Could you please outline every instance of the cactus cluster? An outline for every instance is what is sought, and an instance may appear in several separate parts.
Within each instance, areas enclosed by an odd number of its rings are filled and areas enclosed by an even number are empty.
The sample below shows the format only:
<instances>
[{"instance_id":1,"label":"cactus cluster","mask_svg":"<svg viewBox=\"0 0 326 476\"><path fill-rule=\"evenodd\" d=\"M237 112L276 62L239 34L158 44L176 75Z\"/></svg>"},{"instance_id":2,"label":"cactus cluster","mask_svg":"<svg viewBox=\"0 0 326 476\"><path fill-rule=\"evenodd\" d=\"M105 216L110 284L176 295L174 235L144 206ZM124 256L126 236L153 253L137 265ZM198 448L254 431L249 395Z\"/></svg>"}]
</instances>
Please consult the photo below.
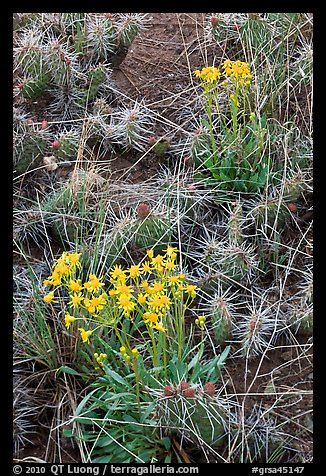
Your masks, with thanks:
<instances>
[{"instance_id":1,"label":"cactus cluster","mask_svg":"<svg viewBox=\"0 0 326 476\"><path fill-rule=\"evenodd\" d=\"M51 127L52 136L48 138L48 131L38 130L37 127L19 124L19 111L14 112L14 166L17 174L22 174L39 166L45 154L50 152L49 140L54 141L55 156L62 160L68 160L71 156L75 157L79 140L77 123L72 123L68 137L65 129L60 131L60 122L73 119L82 120L85 116L85 110L92 110L93 104L95 119L91 114L87 120L91 125L87 138L92 145L100 144L100 155L112 149L113 144L126 148L133 148L144 151L147 139L151 132L149 127L148 114L143 114L143 107L119 107L116 111L116 119L114 123L106 118L108 102L112 96L110 91L112 66L117 64L122 49L125 54L146 21L146 15L136 14L121 15L117 14L50 13L48 14L30 14L29 20L22 14L15 14L16 30L14 45L14 56L16 99L30 109L33 102L45 101L48 118L56 124ZM32 123L41 123L41 119L31 119ZM96 100L107 104L100 108Z\"/></svg>"},{"instance_id":2,"label":"cactus cluster","mask_svg":"<svg viewBox=\"0 0 326 476\"><path fill-rule=\"evenodd\" d=\"M313 275L311 265L307 270L303 278L299 282L297 292L288 300L288 322L292 330L296 334L310 336L313 334Z\"/></svg>"},{"instance_id":3,"label":"cactus cluster","mask_svg":"<svg viewBox=\"0 0 326 476\"><path fill-rule=\"evenodd\" d=\"M203 388L192 386L184 381L175 387L168 385L164 388L163 396L157 400L157 412L160 426L169 431L175 431L181 436L195 442L201 446L217 449L224 443L227 436L226 427L227 429L226 415L228 412L228 406L223 400L215 395L215 386L212 382L208 382Z\"/></svg>"}]
</instances>

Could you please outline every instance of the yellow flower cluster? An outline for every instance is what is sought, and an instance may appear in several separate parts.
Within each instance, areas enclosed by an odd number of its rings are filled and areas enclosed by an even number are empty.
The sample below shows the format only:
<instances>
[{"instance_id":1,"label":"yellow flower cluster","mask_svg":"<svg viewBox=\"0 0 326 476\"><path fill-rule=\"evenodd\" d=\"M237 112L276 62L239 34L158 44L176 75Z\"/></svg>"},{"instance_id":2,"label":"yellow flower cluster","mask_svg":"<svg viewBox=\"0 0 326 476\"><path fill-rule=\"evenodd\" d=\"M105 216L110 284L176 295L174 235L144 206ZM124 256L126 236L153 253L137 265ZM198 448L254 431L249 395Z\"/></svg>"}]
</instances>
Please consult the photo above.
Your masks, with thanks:
<instances>
[{"instance_id":1,"label":"yellow flower cluster","mask_svg":"<svg viewBox=\"0 0 326 476\"><path fill-rule=\"evenodd\" d=\"M192 299L196 296L195 286L183 286L183 282L185 278L185 274L171 274L176 268L175 262L178 250L174 247L168 246L163 255L159 254L155 256L153 250L147 250L148 259L141 265L134 265L124 271L120 265L116 265L110 273L113 288L109 290L109 294L121 309L124 316L131 319L133 311L139 311L142 315L145 323L152 328L160 331L165 332L164 318L172 305L173 295L181 298L181 291L186 291ZM127 285L129 279L134 285Z\"/></svg>"},{"instance_id":2,"label":"yellow flower cluster","mask_svg":"<svg viewBox=\"0 0 326 476\"><path fill-rule=\"evenodd\" d=\"M245 62L237 61L225 60L223 63L223 69L226 77L230 77L235 83L242 85L249 86L251 82L252 76L249 65Z\"/></svg>"},{"instance_id":3,"label":"yellow flower cluster","mask_svg":"<svg viewBox=\"0 0 326 476\"><path fill-rule=\"evenodd\" d=\"M205 321L206 321L206 317L204 316L197 316L199 317L195 319L195 324L199 326L202 330L204 329Z\"/></svg>"},{"instance_id":4,"label":"yellow flower cluster","mask_svg":"<svg viewBox=\"0 0 326 476\"><path fill-rule=\"evenodd\" d=\"M219 69L213 66L209 66L211 67L205 67L201 69L203 70L195 70L194 73L196 77L200 78L203 82L208 83L213 83L217 82L220 78L221 74Z\"/></svg>"},{"instance_id":5,"label":"yellow flower cluster","mask_svg":"<svg viewBox=\"0 0 326 476\"><path fill-rule=\"evenodd\" d=\"M73 253L63 252L60 258L57 259L53 266L53 272L48 278L44 280L43 285L49 285L56 286L60 285L63 277L66 276L71 276L75 272L76 268L81 266L79 260L81 253Z\"/></svg>"},{"instance_id":6,"label":"yellow flower cluster","mask_svg":"<svg viewBox=\"0 0 326 476\"><path fill-rule=\"evenodd\" d=\"M131 358L133 358L138 359L139 355L139 352L137 348L133 348L129 353L125 346L121 346L119 350L120 350L121 353L123 358L127 363L130 362Z\"/></svg>"},{"instance_id":7,"label":"yellow flower cluster","mask_svg":"<svg viewBox=\"0 0 326 476\"><path fill-rule=\"evenodd\" d=\"M134 313L140 314L148 327L163 332L167 331L168 321L167 317L173 315L175 305L182 300L184 291L186 298L186 307L196 296L197 286L184 283L186 276L182 273L178 273L176 261L178 249L169 245L163 253L155 256L153 250L147 250L147 259L140 265L133 265L127 269L123 269L121 265L115 265L108 274L111 286L107 293L102 289L105 284L102 278L92 273L84 284L75 275L75 270L81 266L79 260L81 253L63 253L53 266L54 270L51 276L44 281L44 285L62 286L67 290L70 298L68 304L70 311L65 314L64 321L67 329L77 320L87 320L109 325L117 319L122 316L132 320ZM93 331L78 327L83 342L88 342ZM44 298L44 302L51 303L54 299L54 291L50 291Z\"/></svg>"},{"instance_id":8,"label":"yellow flower cluster","mask_svg":"<svg viewBox=\"0 0 326 476\"><path fill-rule=\"evenodd\" d=\"M64 278L69 278L76 270L76 268L81 266L79 259L80 259L81 253L75 253L63 252L61 256L57 259L53 266L53 272L48 278L43 281L43 284L46 286L50 285L55 287L59 286ZM44 295L44 300L46 303L50 303L54 301L54 291L50 291L45 297ZM80 291L80 285L78 282L72 281L73 282L71 290Z\"/></svg>"},{"instance_id":9,"label":"yellow flower cluster","mask_svg":"<svg viewBox=\"0 0 326 476\"><path fill-rule=\"evenodd\" d=\"M94 352L94 357L97 363L102 367L103 367L104 363L105 359L106 361L108 357L106 353L102 353L98 354L97 351L95 354ZM96 368L98 371L100 367L96 367Z\"/></svg>"}]
</instances>

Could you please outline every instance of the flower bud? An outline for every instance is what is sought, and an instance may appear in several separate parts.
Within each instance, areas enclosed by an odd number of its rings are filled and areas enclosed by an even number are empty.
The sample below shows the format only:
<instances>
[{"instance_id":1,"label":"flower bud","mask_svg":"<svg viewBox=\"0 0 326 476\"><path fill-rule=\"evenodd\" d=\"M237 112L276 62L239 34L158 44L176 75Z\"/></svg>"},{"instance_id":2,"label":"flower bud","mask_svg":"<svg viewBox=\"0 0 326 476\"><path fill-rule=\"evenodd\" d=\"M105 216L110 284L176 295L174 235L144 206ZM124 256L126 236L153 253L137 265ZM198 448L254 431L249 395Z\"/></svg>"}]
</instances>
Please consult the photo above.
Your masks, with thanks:
<instances>
[{"instance_id":1,"label":"flower bud","mask_svg":"<svg viewBox=\"0 0 326 476\"><path fill-rule=\"evenodd\" d=\"M189 389L189 385L186 381L182 381L180 385L180 388L182 391L187 389L188 387Z\"/></svg>"},{"instance_id":2,"label":"flower bud","mask_svg":"<svg viewBox=\"0 0 326 476\"><path fill-rule=\"evenodd\" d=\"M213 27L217 26L220 20L219 19L217 16L212 16L210 22L211 20L211 24Z\"/></svg>"},{"instance_id":3,"label":"flower bud","mask_svg":"<svg viewBox=\"0 0 326 476\"><path fill-rule=\"evenodd\" d=\"M290 203L288 204L287 205L288 209L293 213L297 212L297 205L294 203Z\"/></svg>"},{"instance_id":4,"label":"flower bud","mask_svg":"<svg viewBox=\"0 0 326 476\"><path fill-rule=\"evenodd\" d=\"M211 382L207 382L204 387L204 391L207 395L212 396L214 396L216 390L215 385L215 384Z\"/></svg>"},{"instance_id":5,"label":"flower bud","mask_svg":"<svg viewBox=\"0 0 326 476\"><path fill-rule=\"evenodd\" d=\"M138 218L145 218L149 215L151 211L150 206L146 203L140 203L137 208L136 211L136 215L137 213Z\"/></svg>"},{"instance_id":6,"label":"flower bud","mask_svg":"<svg viewBox=\"0 0 326 476\"><path fill-rule=\"evenodd\" d=\"M194 398L195 396L195 390L196 389L188 387L190 388L185 389L183 392L183 396L187 398Z\"/></svg>"},{"instance_id":7,"label":"flower bud","mask_svg":"<svg viewBox=\"0 0 326 476\"><path fill-rule=\"evenodd\" d=\"M173 396L174 394L174 390L172 386L168 385L167 384L164 388L164 396Z\"/></svg>"}]
</instances>

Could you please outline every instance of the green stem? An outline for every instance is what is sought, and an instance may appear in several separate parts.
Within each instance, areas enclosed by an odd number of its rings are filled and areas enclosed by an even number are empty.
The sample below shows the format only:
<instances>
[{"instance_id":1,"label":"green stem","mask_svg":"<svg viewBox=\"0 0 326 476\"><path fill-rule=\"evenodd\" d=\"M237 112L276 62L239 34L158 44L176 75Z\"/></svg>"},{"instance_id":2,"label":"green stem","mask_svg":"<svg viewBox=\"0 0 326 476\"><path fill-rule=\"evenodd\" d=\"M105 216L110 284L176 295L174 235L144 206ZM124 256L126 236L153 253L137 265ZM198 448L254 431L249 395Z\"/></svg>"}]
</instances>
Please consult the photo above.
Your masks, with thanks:
<instances>
[{"instance_id":1,"label":"green stem","mask_svg":"<svg viewBox=\"0 0 326 476\"><path fill-rule=\"evenodd\" d=\"M140 393L140 380L138 362L136 356L134 359L133 357L132 366L135 374L136 384L136 394L138 406L139 413L141 416L141 412Z\"/></svg>"},{"instance_id":2,"label":"green stem","mask_svg":"<svg viewBox=\"0 0 326 476\"><path fill-rule=\"evenodd\" d=\"M216 144L213 131L213 127L212 106L212 96L213 98L212 92L209 88L211 87L209 85L205 90L205 94L207 101L207 112L209 120L210 135L213 153L213 161L214 165L217 159L217 151Z\"/></svg>"}]
</instances>

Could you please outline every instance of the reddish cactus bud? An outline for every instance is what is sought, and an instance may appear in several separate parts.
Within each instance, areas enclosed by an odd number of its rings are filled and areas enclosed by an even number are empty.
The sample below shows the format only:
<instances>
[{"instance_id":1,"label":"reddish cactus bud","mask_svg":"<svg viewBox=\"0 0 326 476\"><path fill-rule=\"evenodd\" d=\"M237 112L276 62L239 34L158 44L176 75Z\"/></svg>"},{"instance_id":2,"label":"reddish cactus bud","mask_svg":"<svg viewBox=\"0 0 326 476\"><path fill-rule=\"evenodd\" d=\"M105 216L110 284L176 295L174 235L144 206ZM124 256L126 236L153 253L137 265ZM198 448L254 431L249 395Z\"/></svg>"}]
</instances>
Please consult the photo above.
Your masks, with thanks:
<instances>
[{"instance_id":1,"label":"reddish cactus bud","mask_svg":"<svg viewBox=\"0 0 326 476\"><path fill-rule=\"evenodd\" d=\"M20 90L24 89L25 84L23 83L22 83L18 85L18 87Z\"/></svg>"},{"instance_id":2,"label":"reddish cactus bud","mask_svg":"<svg viewBox=\"0 0 326 476\"><path fill-rule=\"evenodd\" d=\"M296 213L297 211L297 205L294 203L291 203L287 204L288 209L293 213Z\"/></svg>"},{"instance_id":3,"label":"reddish cactus bud","mask_svg":"<svg viewBox=\"0 0 326 476\"><path fill-rule=\"evenodd\" d=\"M33 120L30 118L28 118L26 122L28 123L26 124L33 124Z\"/></svg>"},{"instance_id":4,"label":"reddish cactus bud","mask_svg":"<svg viewBox=\"0 0 326 476\"><path fill-rule=\"evenodd\" d=\"M138 218L146 218L151 212L150 206L146 203L140 203L137 208L136 211L136 215L137 213Z\"/></svg>"},{"instance_id":5,"label":"reddish cactus bud","mask_svg":"<svg viewBox=\"0 0 326 476\"><path fill-rule=\"evenodd\" d=\"M204 387L204 391L207 395L212 396L214 396L216 389L215 384L211 382L207 382Z\"/></svg>"},{"instance_id":6,"label":"reddish cactus bud","mask_svg":"<svg viewBox=\"0 0 326 476\"><path fill-rule=\"evenodd\" d=\"M211 24L213 27L217 26L220 20L219 19L217 16L212 16L211 19Z\"/></svg>"},{"instance_id":7,"label":"reddish cactus bud","mask_svg":"<svg viewBox=\"0 0 326 476\"><path fill-rule=\"evenodd\" d=\"M65 62L67 65L71 64L71 60L69 59L65 59Z\"/></svg>"},{"instance_id":8,"label":"reddish cactus bud","mask_svg":"<svg viewBox=\"0 0 326 476\"><path fill-rule=\"evenodd\" d=\"M172 396L174 395L174 391L173 387L169 386L171 385L166 385L164 388L164 395L167 396Z\"/></svg>"},{"instance_id":9,"label":"reddish cactus bud","mask_svg":"<svg viewBox=\"0 0 326 476\"><path fill-rule=\"evenodd\" d=\"M191 185L187 187L187 189L193 191L193 190L197 190L197 187L195 185Z\"/></svg>"},{"instance_id":10,"label":"reddish cactus bud","mask_svg":"<svg viewBox=\"0 0 326 476\"><path fill-rule=\"evenodd\" d=\"M182 381L180 385L180 388L182 391L185 390L189 388L189 384L185 381Z\"/></svg>"},{"instance_id":11,"label":"reddish cactus bud","mask_svg":"<svg viewBox=\"0 0 326 476\"><path fill-rule=\"evenodd\" d=\"M48 128L48 121L44 120L43 120L41 124L41 129L43 130L47 128Z\"/></svg>"},{"instance_id":12,"label":"reddish cactus bud","mask_svg":"<svg viewBox=\"0 0 326 476\"><path fill-rule=\"evenodd\" d=\"M186 388L183 392L183 396L187 398L194 398L195 396L195 389L193 388Z\"/></svg>"},{"instance_id":13,"label":"reddish cactus bud","mask_svg":"<svg viewBox=\"0 0 326 476\"><path fill-rule=\"evenodd\" d=\"M185 164L187 165L191 165L192 164L192 160L190 156L186 156L185 158L184 156L184 160L183 158Z\"/></svg>"},{"instance_id":14,"label":"reddish cactus bud","mask_svg":"<svg viewBox=\"0 0 326 476\"><path fill-rule=\"evenodd\" d=\"M60 141L56 140L54 142L53 140L52 147L53 149L57 150L59 149L61 145Z\"/></svg>"},{"instance_id":15,"label":"reddish cactus bud","mask_svg":"<svg viewBox=\"0 0 326 476\"><path fill-rule=\"evenodd\" d=\"M251 331L254 331L256 327L257 322L255 321L251 321L249 325Z\"/></svg>"},{"instance_id":16,"label":"reddish cactus bud","mask_svg":"<svg viewBox=\"0 0 326 476\"><path fill-rule=\"evenodd\" d=\"M157 141L157 138L155 137L150 137L148 140L148 142L150 145L154 145Z\"/></svg>"},{"instance_id":17,"label":"reddish cactus bud","mask_svg":"<svg viewBox=\"0 0 326 476\"><path fill-rule=\"evenodd\" d=\"M104 13L104 16L108 19L113 19L113 17L111 13Z\"/></svg>"},{"instance_id":18,"label":"reddish cactus bud","mask_svg":"<svg viewBox=\"0 0 326 476\"><path fill-rule=\"evenodd\" d=\"M238 24L235 24L233 27L234 30L237 31L241 28L240 27Z\"/></svg>"}]
</instances>

